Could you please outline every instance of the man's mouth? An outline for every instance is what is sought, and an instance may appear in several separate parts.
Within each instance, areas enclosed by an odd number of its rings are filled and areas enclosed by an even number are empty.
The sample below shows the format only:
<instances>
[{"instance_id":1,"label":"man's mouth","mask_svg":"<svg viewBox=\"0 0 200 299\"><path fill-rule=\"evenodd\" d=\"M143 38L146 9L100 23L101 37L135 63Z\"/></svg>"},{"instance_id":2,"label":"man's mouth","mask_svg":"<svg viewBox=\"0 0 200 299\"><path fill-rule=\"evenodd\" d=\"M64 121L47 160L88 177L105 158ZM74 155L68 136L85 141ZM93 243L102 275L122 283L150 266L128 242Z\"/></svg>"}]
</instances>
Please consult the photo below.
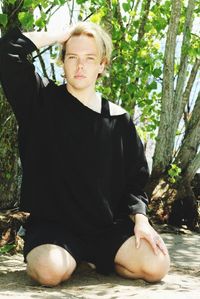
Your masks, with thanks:
<instances>
[{"instance_id":1,"label":"man's mouth","mask_svg":"<svg viewBox=\"0 0 200 299\"><path fill-rule=\"evenodd\" d=\"M81 75L78 74L74 76L76 77L74 78L78 79L82 79L86 78L86 76L79 74Z\"/></svg>"}]
</instances>

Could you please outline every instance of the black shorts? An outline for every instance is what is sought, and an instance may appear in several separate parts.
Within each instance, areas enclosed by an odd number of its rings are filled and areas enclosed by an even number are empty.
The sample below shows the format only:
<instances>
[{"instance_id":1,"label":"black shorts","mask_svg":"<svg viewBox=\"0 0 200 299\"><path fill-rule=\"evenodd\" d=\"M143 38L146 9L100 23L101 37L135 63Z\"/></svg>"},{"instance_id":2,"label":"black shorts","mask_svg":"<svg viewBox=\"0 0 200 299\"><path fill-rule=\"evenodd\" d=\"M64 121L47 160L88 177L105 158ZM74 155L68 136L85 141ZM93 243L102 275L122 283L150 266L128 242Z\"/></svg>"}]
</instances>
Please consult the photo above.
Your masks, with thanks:
<instances>
[{"instance_id":1,"label":"black shorts","mask_svg":"<svg viewBox=\"0 0 200 299\"><path fill-rule=\"evenodd\" d=\"M118 250L124 242L134 234L134 224L127 216L127 219L121 220L115 223L108 229L100 233L90 236L83 235L79 236L70 232L61 224L54 222L39 221L33 220L29 220L25 226L26 232L24 238L24 260L26 263L26 256L32 249L40 245L49 244L54 244L60 246L66 250L71 254L78 264L82 261L93 263L96 267L96 272L104 274L108 274L114 271L114 259Z\"/></svg>"}]
</instances>

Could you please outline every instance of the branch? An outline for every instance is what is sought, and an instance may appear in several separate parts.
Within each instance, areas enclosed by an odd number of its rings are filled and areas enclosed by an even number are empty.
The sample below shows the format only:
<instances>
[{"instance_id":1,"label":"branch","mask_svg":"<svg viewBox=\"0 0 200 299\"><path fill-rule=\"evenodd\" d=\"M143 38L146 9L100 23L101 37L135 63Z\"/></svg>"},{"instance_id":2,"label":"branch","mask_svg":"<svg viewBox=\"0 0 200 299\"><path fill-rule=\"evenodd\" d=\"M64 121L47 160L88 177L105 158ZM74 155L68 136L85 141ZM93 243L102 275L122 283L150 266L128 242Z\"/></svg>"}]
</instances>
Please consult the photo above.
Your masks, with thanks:
<instances>
[{"instance_id":1,"label":"branch","mask_svg":"<svg viewBox=\"0 0 200 299\"><path fill-rule=\"evenodd\" d=\"M71 25L72 24L72 20L74 9L74 0L72 2L72 8L71 8L69 3L67 0L68 11L69 9L70 15L70 19L69 24Z\"/></svg>"},{"instance_id":2,"label":"branch","mask_svg":"<svg viewBox=\"0 0 200 299\"><path fill-rule=\"evenodd\" d=\"M38 51L40 50L36 50L36 52L39 54L37 56L39 59L43 73L44 76L49 79L48 75L46 71L46 68L45 63L42 57L40 52Z\"/></svg>"},{"instance_id":3,"label":"branch","mask_svg":"<svg viewBox=\"0 0 200 299\"><path fill-rule=\"evenodd\" d=\"M123 25L121 10L120 7L120 3L118 0L117 3L116 9L118 22L121 28L121 31L124 27L124 23Z\"/></svg>"},{"instance_id":4,"label":"branch","mask_svg":"<svg viewBox=\"0 0 200 299\"><path fill-rule=\"evenodd\" d=\"M83 21L85 21L91 17L92 15L98 11L98 9L96 10L95 11L91 13L86 17L85 18Z\"/></svg>"},{"instance_id":5,"label":"branch","mask_svg":"<svg viewBox=\"0 0 200 299\"><path fill-rule=\"evenodd\" d=\"M190 46L191 37L190 34L192 26L193 20L193 14L195 6L195 0L189 0L187 9L186 14L185 25L184 23L183 39L181 51L180 66L176 88L173 104L173 110L174 114L173 123L174 131L177 127L179 122L177 118L177 113L182 115L182 112L180 111L182 99L183 91L187 74L188 58L189 57L188 50Z\"/></svg>"},{"instance_id":6,"label":"branch","mask_svg":"<svg viewBox=\"0 0 200 299\"><path fill-rule=\"evenodd\" d=\"M48 23L51 17L64 5L61 5L55 9L52 14L50 14L47 20L47 24ZM44 13L47 14L50 10L51 12L51 10L54 6L53 5Z\"/></svg>"},{"instance_id":7,"label":"branch","mask_svg":"<svg viewBox=\"0 0 200 299\"><path fill-rule=\"evenodd\" d=\"M198 71L200 67L200 59L196 58L195 62L191 71L190 76L188 80L187 85L183 94L181 106L177 121L180 122L181 117L184 111L184 109L186 105L189 101L190 96L193 85L197 75Z\"/></svg>"},{"instance_id":8,"label":"branch","mask_svg":"<svg viewBox=\"0 0 200 299\"><path fill-rule=\"evenodd\" d=\"M53 9L55 5L51 5L45 12L45 14L48 14L52 9L52 7ZM57 11L57 10L58 9L54 10Z\"/></svg>"},{"instance_id":9,"label":"branch","mask_svg":"<svg viewBox=\"0 0 200 299\"><path fill-rule=\"evenodd\" d=\"M151 1L152 0L147 0L145 4L144 9L143 15L139 29L138 34L138 41L140 41L143 37L145 33L145 32L144 28L148 18L149 12Z\"/></svg>"},{"instance_id":10,"label":"branch","mask_svg":"<svg viewBox=\"0 0 200 299\"><path fill-rule=\"evenodd\" d=\"M133 18L134 17L130 15L129 18L129 19L126 26L127 31L129 31L131 23L132 23ZM131 12L134 8L134 3L135 5L134 1L135 0L132 1Z\"/></svg>"},{"instance_id":11,"label":"branch","mask_svg":"<svg viewBox=\"0 0 200 299\"><path fill-rule=\"evenodd\" d=\"M147 22L150 8L151 0L146 0L146 1L144 5L144 10L141 22L139 27L138 32L137 44L133 52L133 55L132 55L134 58L137 57L138 51L140 50L141 46L140 44L142 39L144 36L145 32L144 28L146 23ZM132 66L133 73L135 71L136 61L135 61ZM137 83L139 79L140 78L136 78L133 84L137 84ZM137 2L136 5L138 4Z\"/></svg>"},{"instance_id":12,"label":"branch","mask_svg":"<svg viewBox=\"0 0 200 299\"><path fill-rule=\"evenodd\" d=\"M56 76L55 71L55 67L54 63L51 62L50 64L52 73L52 78L55 83L56 81ZM50 55L52 55L52 47L50 50Z\"/></svg>"},{"instance_id":13,"label":"branch","mask_svg":"<svg viewBox=\"0 0 200 299\"><path fill-rule=\"evenodd\" d=\"M21 0L19 4L12 13L11 12L10 18L14 18L13 17L18 11L23 3L24 0Z\"/></svg>"},{"instance_id":14,"label":"branch","mask_svg":"<svg viewBox=\"0 0 200 299\"><path fill-rule=\"evenodd\" d=\"M134 10L136 13L141 0L138 0L135 5Z\"/></svg>"},{"instance_id":15,"label":"branch","mask_svg":"<svg viewBox=\"0 0 200 299\"><path fill-rule=\"evenodd\" d=\"M70 16L70 26L72 23L72 19L74 11L74 4L75 6L74 0L72 2L72 6Z\"/></svg>"},{"instance_id":16,"label":"branch","mask_svg":"<svg viewBox=\"0 0 200 299\"><path fill-rule=\"evenodd\" d=\"M199 40L200 38L200 36L196 34L191 32L191 36L192 35L198 38Z\"/></svg>"},{"instance_id":17,"label":"branch","mask_svg":"<svg viewBox=\"0 0 200 299\"><path fill-rule=\"evenodd\" d=\"M192 115L188 123L188 125L186 129L186 134L187 132L187 131L191 131L196 125L197 127L198 122L200 125L200 119L199 115L200 109L200 90L198 96L199 97L197 97L194 108L193 107Z\"/></svg>"}]
</instances>

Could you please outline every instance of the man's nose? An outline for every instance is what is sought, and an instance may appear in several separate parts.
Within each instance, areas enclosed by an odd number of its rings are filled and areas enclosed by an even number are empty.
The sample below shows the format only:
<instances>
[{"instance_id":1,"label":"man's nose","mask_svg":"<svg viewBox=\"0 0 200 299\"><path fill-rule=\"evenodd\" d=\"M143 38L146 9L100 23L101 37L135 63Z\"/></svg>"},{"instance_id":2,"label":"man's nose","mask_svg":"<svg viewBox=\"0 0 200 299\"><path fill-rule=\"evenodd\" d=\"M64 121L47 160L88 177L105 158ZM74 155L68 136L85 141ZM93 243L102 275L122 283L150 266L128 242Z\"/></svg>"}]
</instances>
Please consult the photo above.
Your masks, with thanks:
<instances>
[{"instance_id":1,"label":"man's nose","mask_svg":"<svg viewBox=\"0 0 200 299\"><path fill-rule=\"evenodd\" d=\"M84 64L84 59L82 58L78 58L77 65L78 68L83 68Z\"/></svg>"}]
</instances>

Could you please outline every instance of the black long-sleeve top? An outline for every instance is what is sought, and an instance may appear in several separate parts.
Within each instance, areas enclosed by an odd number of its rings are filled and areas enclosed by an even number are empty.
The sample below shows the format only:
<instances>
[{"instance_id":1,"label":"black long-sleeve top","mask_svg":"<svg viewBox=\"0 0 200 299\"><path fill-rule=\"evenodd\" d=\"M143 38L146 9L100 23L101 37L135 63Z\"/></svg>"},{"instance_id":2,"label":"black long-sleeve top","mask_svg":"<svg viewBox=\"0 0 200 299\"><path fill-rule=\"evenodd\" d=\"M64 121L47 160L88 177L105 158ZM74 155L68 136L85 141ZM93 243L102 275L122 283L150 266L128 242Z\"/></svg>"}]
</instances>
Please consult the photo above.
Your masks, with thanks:
<instances>
[{"instance_id":1,"label":"black long-sleeve top","mask_svg":"<svg viewBox=\"0 0 200 299\"><path fill-rule=\"evenodd\" d=\"M67 91L66 84L58 86L53 82L42 79L35 71L34 65L28 61L27 55L37 49L35 45L16 28L5 35L0 40L0 80L4 91L17 119L19 128L18 133L19 150L23 172L20 207L21 210L30 212L33 217L62 222L74 231L85 233L92 233L109 227L119 219L135 213L146 214L146 208L148 200L143 190L149 175L148 168L141 141L137 134L136 130L130 115L126 112L120 115L110 115L108 101L103 98L101 114L84 105Z\"/></svg>"}]
</instances>

